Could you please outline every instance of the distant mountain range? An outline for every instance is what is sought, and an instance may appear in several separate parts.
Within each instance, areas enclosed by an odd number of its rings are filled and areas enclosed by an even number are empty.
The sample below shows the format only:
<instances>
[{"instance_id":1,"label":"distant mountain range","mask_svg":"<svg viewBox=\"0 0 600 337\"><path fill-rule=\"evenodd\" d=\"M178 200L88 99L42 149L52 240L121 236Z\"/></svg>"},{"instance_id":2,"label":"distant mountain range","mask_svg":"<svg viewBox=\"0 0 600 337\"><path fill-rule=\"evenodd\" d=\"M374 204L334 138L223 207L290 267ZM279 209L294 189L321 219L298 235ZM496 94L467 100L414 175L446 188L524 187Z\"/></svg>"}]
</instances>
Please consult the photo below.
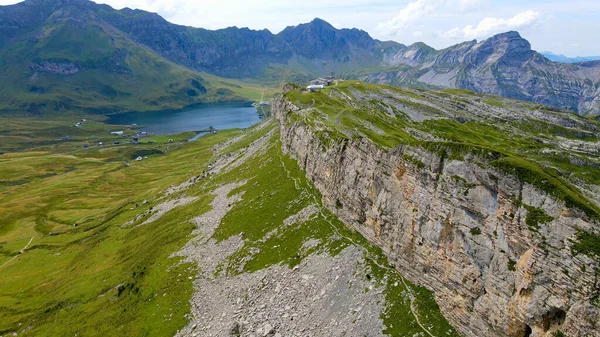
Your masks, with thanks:
<instances>
[{"instance_id":1,"label":"distant mountain range","mask_svg":"<svg viewBox=\"0 0 600 337\"><path fill-rule=\"evenodd\" d=\"M543 55L548 59L555 62L568 63L575 63L600 60L600 56L575 57L568 57L564 55L560 54L556 54L546 51L548 52L542 52L542 56Z\"/></svg>"},{"instance_id":2,"label":"distant mountain range","mask_svg":"<svg viewBox=\"0 0 600 337\"><path fill-rule=\"evenodd\" d=\"M469 41L439 51L422 44L417 44L402 48L386 60L388 65L398 69L386 69L382 71L359 74L359 78L371 82L413 86L452 88L460 88L534 102L577 111L584 115L600 111L600 61L592 61L575 64L558 63L550 61L539 53L532 50L529 42L521 37L518 32L506 32L482 41Z\"/></svg>"},{"instance_id":3,"label":"distant mountain range","mask_svg":"<svg viewBox=\"0 0 600 337\"><path fill-rule=\"evenodd\" d=\"M94 111L123 111L135 106L139 109L190 104L195 102L238 99L234 84L223 85L224 81L200 73L265 85L278 85L286 81L304 82L311 78L335 72L338 77L356 78L372 82L426 88L462 88L550 105L586 114L600 112L600 61L569 64L552 62L530 48L530 44L515 32L500 34L482 42L470 41L438 51L422 43L406 46L396 42L375 40L364 31L356 29L337 29L319 18L305 24L288 27L278 34L234 27L214 31L171 24L157 14L128 8L117 10L85 0L27 0L19 4L0 7L0 75L3 80L0 95L0 108L26 108L33 111L50 108L59 110L71 107L82 107Z\"/></svg>"}]
</instances>

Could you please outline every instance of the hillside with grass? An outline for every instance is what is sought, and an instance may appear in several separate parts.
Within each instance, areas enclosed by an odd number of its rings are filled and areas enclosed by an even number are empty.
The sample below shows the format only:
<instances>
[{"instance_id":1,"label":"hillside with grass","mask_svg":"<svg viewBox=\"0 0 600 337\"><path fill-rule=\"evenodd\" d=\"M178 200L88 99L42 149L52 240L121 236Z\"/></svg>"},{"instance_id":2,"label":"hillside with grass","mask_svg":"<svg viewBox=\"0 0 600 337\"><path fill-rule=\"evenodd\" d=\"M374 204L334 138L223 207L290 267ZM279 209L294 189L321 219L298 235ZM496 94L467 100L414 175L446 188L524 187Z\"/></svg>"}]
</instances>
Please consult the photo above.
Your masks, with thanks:
<instances>
[{"instance_id":1,"label":"hillside with grass","mask_svg":"<svg viewBox=\"0 0 600 337\"><path fill-rule=\"evenodd\" d=\"M259 98L262 88L197 72L167 60L153 51L135 42L86 7L64 5L43 20L15 32L14 36L3 36L3 42L0 46L0 75L3 79L0 89L0 108L2 114L87 113L106 113L147 110L174 109L197 103L252 100Z\"/></svg>"},{"instance_id":2,"label":"hillside with grass","mask_svg":"<svg viewBox=\"0 0 600 337\"><path fill-rule=\"evenodd\" d=\"M416 90L351 81L342 81L315 93L289 84L272 104L273 116L247 130L221 130L188 143L193 133L151 136L138 143L122 143L100 116L93 116L78 128L72 128L74 113L56 119L0 117L0 335L45 336L67 335L198 336L269 334L428 336L515 336L594 335L600 314L598 286L600 236L598 186L600 123L568 111L464 90ZM119 127L130 137L139 131L136 126ZM217 84L228 82L206 74L206 79ZM67 132L71 138L59 140Z\"/></svg>"},{"instance_id":3,"label":"hillside with grass","mask_svg":"<svg viewBox=\"0 0 600 337\"><path fill-rule=\"evenodd\" d=\"M276 121L272 118L248 130L226 130L186 143L191 134L149 137L138 143L112 144L122 137L109 135L101 121L88 120L68 142L47 143L44 138L63 127L60 121L46 123L4 118L7 127L21 131L26 143L13 139L0 156L0 318L0 335L41 336L74 335L168 336L181 335L213 336L271 330L287 335L310 330L313 335L334 335L357 332L403 336L423 333L447 336L459 336L440 312L433 293L406 280L390 266L382 251L348 228L321 204L321 196L292 158L282 153ZM135 134L136 129L124 128L126 134Z\"/></svg>"}]
</instances>

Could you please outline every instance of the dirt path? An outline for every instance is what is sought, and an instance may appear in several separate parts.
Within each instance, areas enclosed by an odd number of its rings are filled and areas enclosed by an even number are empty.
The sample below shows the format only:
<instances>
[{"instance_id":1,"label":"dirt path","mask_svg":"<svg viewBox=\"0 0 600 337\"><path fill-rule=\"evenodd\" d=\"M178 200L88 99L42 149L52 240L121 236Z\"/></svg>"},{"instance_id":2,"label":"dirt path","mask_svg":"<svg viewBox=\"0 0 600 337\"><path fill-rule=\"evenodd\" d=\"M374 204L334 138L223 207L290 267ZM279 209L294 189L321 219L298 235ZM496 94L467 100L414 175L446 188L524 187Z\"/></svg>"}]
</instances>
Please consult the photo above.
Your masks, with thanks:
<instances>
[{"instance_id":1,"label":"dirt path","mask_svg":"<svg viewBox=\"0 0 600 337\"><path fill-rule=\"evenodd\" d=\"M416 298L413 293L411 289L406 283L405 279L401 275L401 280L404 286L408 291L411 299L410 305L410 309L412 314L415 318L415 319L418 324L428 335L432 337L436 337L436 336L432 334L429 330L424 327L420 321L415 309L415 304Z\"/></svg>"},{"instance_id":2,"label":"dirt path","mask_svg":"<svg viewBox=\"0 0 600 337\"><path fill-rule=\"evenodd\" d=\"M34 237L32 236L28 243L20 250L19 255L17 255L12 258L0 266L0 268L2 268L7 265L18 257L25 252L25 251L31 243L33 241Z\"/></svg>"}]
</instances>

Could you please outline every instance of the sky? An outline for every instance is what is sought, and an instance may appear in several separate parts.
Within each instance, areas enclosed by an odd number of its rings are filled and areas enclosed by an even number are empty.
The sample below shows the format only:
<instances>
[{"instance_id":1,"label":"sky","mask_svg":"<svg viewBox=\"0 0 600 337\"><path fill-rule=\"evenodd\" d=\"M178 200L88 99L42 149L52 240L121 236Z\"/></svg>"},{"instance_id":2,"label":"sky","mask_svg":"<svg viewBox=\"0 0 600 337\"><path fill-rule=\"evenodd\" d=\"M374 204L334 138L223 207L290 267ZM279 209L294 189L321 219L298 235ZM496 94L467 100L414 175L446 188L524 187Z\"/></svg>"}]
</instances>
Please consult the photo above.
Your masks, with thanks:
<instances>
[{"instance_id":1,"label":"sky","mask_svg":"<svg viewBox=\"0 0 600 337\"><path fill-rule=\"evenodd\" d=\"M268 29L275 34L287 26L307 22L317 17L326 20L337 28L358 28L366 31L375 38L382 40L393 40L407 45L416 42L424 42L438 50L466 40L485 39L497 33L513 30L519 31L523 37L531 42L533 49L540 51L548 51L569 56L600 56L600 0L394 0L302 0L298 1L264 0L94 0L119 9L126 7L156 12L172 23L211 29L216 29L234 26L255 29ZM15 3L19 0L0 0L0 4Z\"/></svg>"}]
</instances>

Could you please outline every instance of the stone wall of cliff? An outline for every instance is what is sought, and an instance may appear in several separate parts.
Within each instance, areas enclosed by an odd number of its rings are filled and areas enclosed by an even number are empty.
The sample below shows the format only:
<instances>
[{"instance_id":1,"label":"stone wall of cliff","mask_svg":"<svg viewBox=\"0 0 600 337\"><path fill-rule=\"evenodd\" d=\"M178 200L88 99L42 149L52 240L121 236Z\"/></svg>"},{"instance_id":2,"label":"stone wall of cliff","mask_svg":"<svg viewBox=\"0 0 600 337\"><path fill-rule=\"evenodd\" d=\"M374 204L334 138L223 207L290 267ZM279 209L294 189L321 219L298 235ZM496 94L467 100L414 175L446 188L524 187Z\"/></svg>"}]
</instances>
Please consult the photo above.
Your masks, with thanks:
<instances>
[{"instance_id":1,"label":"stone wall of cliff","mask_svg":"<svg viewBox=\"0 0 600 337\"><path fill-rule=\"evenodd\" d=\"M600 268L598 260L585 255L572 253L571 247L579 230L598 232L598 226L579 211L567 208L565 203L515 177L486 166L476 155L467 155L461 160L452 160L416 147L405 145L386 151L366 140L323 141L323 133L289 116L302 111L283 96L273 103L273 114L279 121L283 151L297 160L306 173L323 195L323 203L348 225L382 248L397 270L412 281L433 290L444 316L465 336L551 336L557 329L571 336L600 336L600 311L598 304Z\"/></svg>"}]
</instances>

